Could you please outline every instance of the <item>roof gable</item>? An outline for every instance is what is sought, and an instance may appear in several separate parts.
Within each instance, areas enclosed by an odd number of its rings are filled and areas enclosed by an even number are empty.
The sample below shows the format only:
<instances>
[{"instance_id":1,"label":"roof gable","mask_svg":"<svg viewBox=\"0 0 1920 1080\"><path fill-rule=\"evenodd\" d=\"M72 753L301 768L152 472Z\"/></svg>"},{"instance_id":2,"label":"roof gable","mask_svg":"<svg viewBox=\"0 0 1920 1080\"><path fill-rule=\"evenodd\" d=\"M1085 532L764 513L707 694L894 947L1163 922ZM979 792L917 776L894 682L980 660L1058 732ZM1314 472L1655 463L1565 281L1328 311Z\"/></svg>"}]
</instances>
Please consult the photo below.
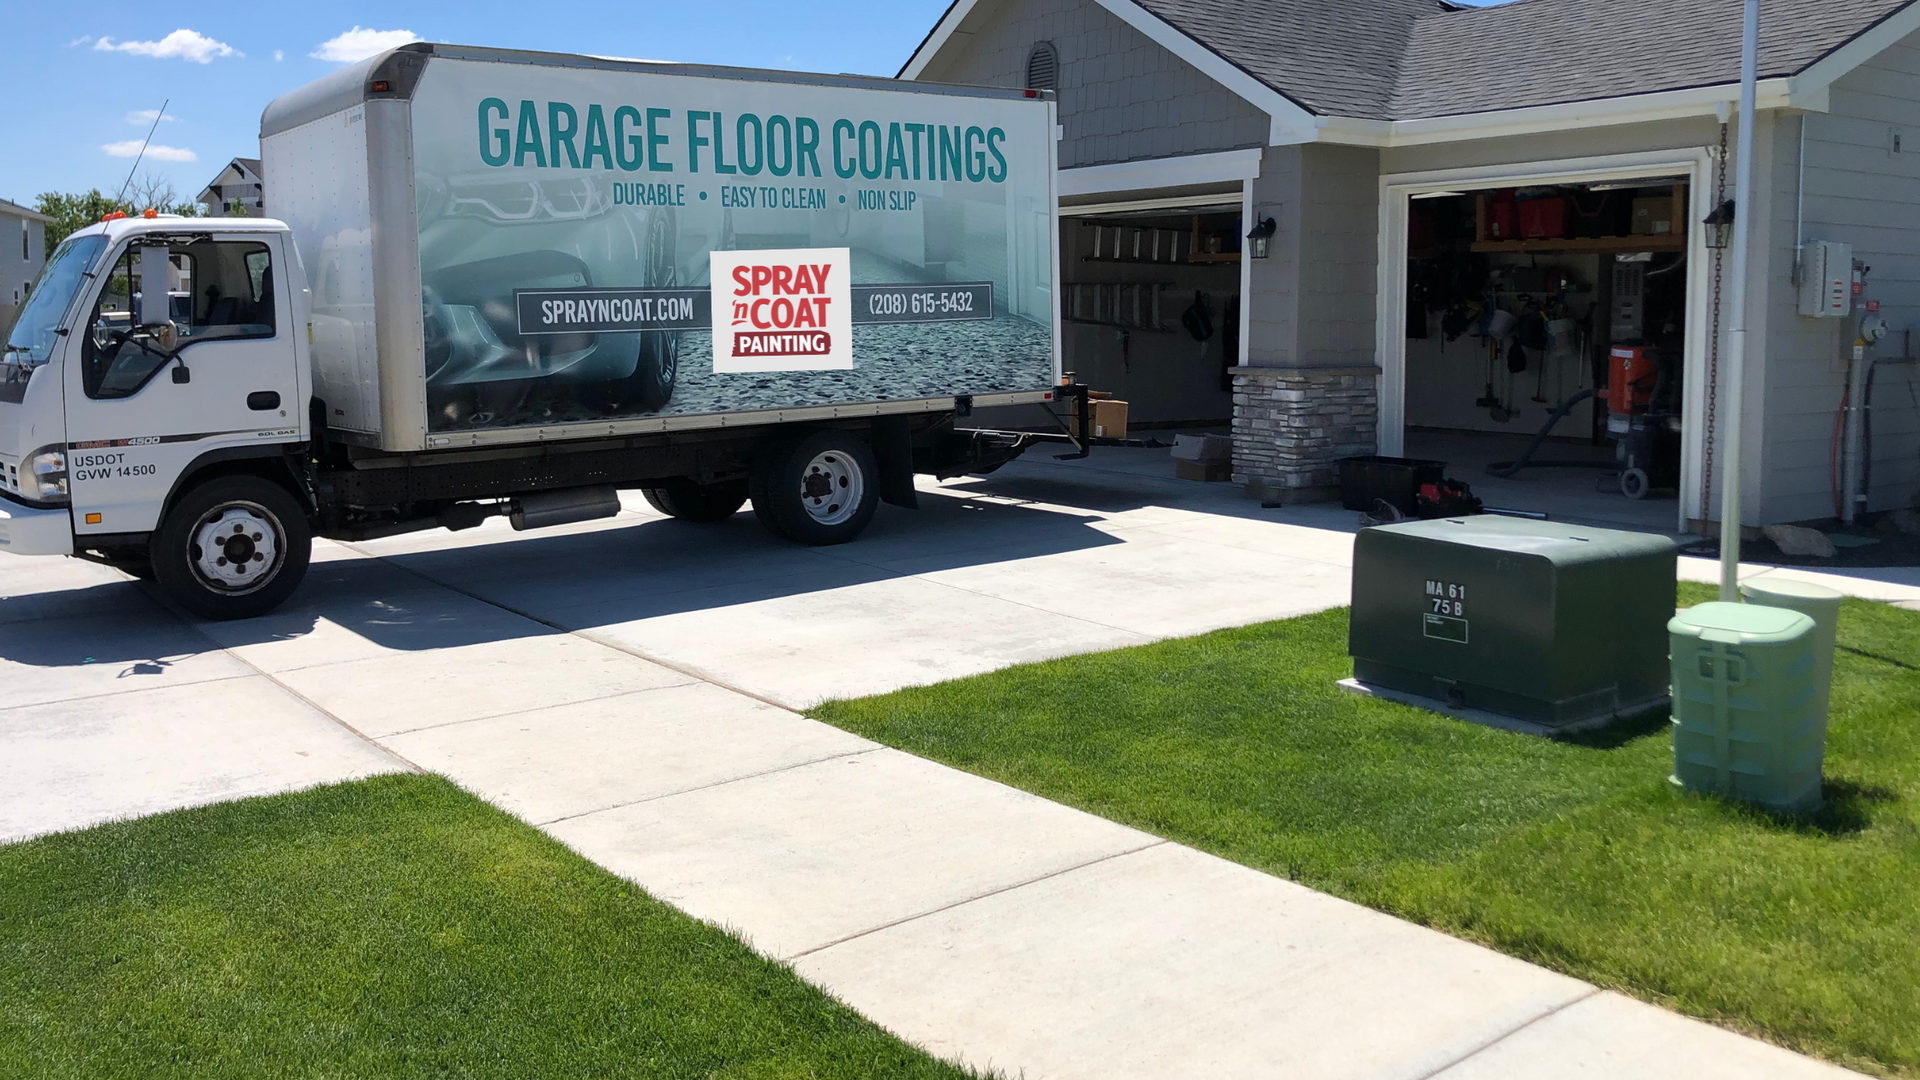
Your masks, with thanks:
<instances>
[{"instance_id":1,"label":"roof gable","mask_svg":"<svg viewBox=\"0 0 1920 1080\"><path fill-rule=\"evenodd\" d=\"M1485 8L1463 8L1442 0L1084 0L1098 4L1187 56L1236 93L1275 115L1276 133L1316 117L1378 122L1423 120L1655 94L1738 83L1740 17L1735 0L1520 0ZM1920 0L1762 0L1760 78L1802 77L1822 84L1879 50L1873 32L1917 21ZM918 77L960 22L992 0L957 0L902 70L902 77Z\"/></svg>"}]
</instances>

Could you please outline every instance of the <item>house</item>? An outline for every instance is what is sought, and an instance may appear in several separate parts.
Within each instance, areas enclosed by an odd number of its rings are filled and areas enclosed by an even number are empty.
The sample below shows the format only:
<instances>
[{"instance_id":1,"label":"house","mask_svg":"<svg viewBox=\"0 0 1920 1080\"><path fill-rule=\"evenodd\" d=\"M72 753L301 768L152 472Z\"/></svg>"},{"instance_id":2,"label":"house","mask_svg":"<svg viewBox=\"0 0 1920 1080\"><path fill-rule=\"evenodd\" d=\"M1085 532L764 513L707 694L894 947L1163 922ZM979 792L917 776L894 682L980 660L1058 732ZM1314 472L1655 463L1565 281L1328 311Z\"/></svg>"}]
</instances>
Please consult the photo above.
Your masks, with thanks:
<instances>
[{"instance_id":1,"label":"house","mask_svg":"<svg viewBox=\"0 0 1920 1080\"><path fill-rule=\"evenodd\" d=\"M260 158L235 158L229 162L214 179L195 198L204 205L208 216L265 216L263 170ZM236 200L239 210L235 210Z\"/></svg>"},{"instance_id":2,"label":"house","mask_svg":"<svg viewBox=\"0 0 1920 1080\"><path fill-rule=\"evenodd\" d=\"M45 261L45 227L52 219L31 209L0 198L0 329L11 327L14 316L38 277Z\"/></svg>"},{"instance_id":3,"label":"house","mask_svg":"<svg viewBox=\"0 0 1920 1080\"><path fill-rule=\"evenodd\" d=\"M1057 94L1064 368L1133 402L1136 417L1173 426L1231 422L1235 478L1261 497L1323 498L1337 482L1337 459L1372 452L1480 463L1517 453L1561 403L1597 386L1615 386L1623 414L1581 398L1559 423L1550 457L1597 457L1635 487L1611 445L1628 441L1667 528L1712 528L1724 459L1726 293L1735 278L1724 231L1703 221L1731 196L1741 25L1734 0L1526 0L1483 9L1422 0L956 0L899 73L905 79L1026 86ZM1920 399L1907 329L1920 321L1920 4L1907 0L1763 0L1751 218L1742 514L1748 527L1836 516L1851 475L1872 511L1909 505L1920 485ZM1597 492L1593 469L1562 486L1625 506L1633 490ZM1220 331L1203 341L1176 316L1204 309ZM1842 400L1872 401L1870 439ZM1882 321L1894 331L1855 350ZM1617 378L1616 362L1650 373Z\"/></svg>"}]
</instances>

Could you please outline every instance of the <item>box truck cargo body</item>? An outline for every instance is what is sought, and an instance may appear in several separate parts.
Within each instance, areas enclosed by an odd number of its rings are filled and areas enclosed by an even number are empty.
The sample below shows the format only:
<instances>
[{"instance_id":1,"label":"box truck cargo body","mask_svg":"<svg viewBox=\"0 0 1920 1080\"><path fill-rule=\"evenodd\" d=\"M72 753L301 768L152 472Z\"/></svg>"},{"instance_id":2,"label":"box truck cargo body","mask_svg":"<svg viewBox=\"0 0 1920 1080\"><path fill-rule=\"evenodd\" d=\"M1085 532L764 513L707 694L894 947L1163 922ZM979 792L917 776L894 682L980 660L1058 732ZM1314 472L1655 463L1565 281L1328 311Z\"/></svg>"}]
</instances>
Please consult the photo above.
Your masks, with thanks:
<instances>
[{"instance_id":1,"label":"box truck cargo body","mask_svg":"<svg viewBox=\"0 0 1920 1080\"><path fill-rule=\"evenodd\" d=\"M882 500L913 505L912 473L988 471L1021 452L1022 439L954 429L952 418L977 406L1052 401L1059 377L1055 292L1054 105L1048 94L416 44L359 63L272 102L262 114L261 147L271 219L120 219L80 231L55 255L0 364L0 551L80 554L151 574L183 605L208 616L241 616L270 608L298 582L310 534L354 539L509 516L517 528L611 515L620 488L641 489L659 509L690 521L728 517L751 496L756 514L776 532L809 544L851 540Z\"/></svg>"}]
</instances>

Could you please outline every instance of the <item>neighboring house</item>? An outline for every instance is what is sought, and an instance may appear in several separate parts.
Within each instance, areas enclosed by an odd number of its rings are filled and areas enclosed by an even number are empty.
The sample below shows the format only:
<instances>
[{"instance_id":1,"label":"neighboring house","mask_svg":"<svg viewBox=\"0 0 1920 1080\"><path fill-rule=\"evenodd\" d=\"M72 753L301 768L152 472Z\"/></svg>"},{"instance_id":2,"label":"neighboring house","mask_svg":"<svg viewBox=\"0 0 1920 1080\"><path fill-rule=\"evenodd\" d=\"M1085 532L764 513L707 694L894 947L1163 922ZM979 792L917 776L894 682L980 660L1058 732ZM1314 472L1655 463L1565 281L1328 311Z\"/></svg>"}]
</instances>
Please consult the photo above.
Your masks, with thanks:
<instances>
[{"instance_id":1,"label":"neighboring house","mask_svg":"<svg viewBox=\"0 0 1920 1080\"><path fill-rule=\"evenodd\" d=\"M1232 419L1236 479L1265 496L1325 497L1344 455L1459 447L1537 431L1552 404L1604 376L1611 347L1647 346L1666 359L1661 392L1679 433L1676 525L1718 517L1713 431L1723 431L1726 389L1708 376L1723 359L1732 259L1701 220L1733 187L1732 167L1720 170L1738 90L1740 5L1732 0L1530 0L1474 10L1414 0L957 0L901 71L901 78L1053 89L1058 96L1065 368L1134 400L1136 415L1187 423ZM1763 0L1751 247L1743 502L1747 526L1834 516L1842 392L1861 385L1872 361L1906 356L1908 327L1920 328L1920 5L1906 0ZM1873 401L1870 509L1906 506L1920 484L1920 403L1911 366L1880 367ZM1819 318L1799 315L1799 240L1844 242L1871 271L1849 314ZM1154 290L1178 309L1205 291L1231 355L1215 359L1175 322L1137 315L1121 285ZM1525 316L1527 297L1543 302L1544 338L1518 351L1476 335L1475 297ZM1896 331L1851 359L1867 299ZM1240 236L1270 217L1276 225L1267 259L1234 256ZM1558 432L1583 437L1607 424L1582 408ZM1151 237L1181 257L1161 264L1133 245ZM1231 397L1221 388L1219 362L1231 363Z\"/></svg>"},{"instance_id":2,"label":"neighboring house","mask_svg":"<svg viewBox=\"0 0 1920 1080\"><path fill-rule=\"evenodd\" d=\"M16 312L25 299L45 262L45 226L51 219L26 207L0 198L0 330L10 329Z\"/></svg>"},{"instance_id":3,"label":"neighboring house","mask_svg":"<svg viewBox=\"0 0 1920 1080\"><path fill-rule=\"evenodd\" d=\"M208 217L236 216L233 207L236 199L244 212L243 216L265 216L263 169L259 158L233 158L221 171L211 183L199 193L196 200L206 207Z\"/></svg>"}]
</instances>

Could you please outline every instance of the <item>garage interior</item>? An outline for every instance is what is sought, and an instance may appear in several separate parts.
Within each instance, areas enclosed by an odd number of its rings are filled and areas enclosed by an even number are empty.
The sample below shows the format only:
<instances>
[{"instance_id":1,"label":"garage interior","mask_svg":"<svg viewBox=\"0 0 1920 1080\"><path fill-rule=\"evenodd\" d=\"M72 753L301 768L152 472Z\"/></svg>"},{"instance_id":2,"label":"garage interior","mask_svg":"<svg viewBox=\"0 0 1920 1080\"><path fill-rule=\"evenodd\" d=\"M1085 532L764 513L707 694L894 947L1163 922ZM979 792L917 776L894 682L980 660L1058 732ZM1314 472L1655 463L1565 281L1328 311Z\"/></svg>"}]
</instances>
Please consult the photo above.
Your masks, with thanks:
<instances>
[{"instance_id":1,"label":"garage interior","mask_svg":"<svg viewBox=\"0 0 1920 1080\"><path fill-rule=\"evenodd\" d=\"M1062 364L1081 382L1128 403L1129 431L1226 431L1232 416L1230 369L1239 356L1241 231L1237 191L1231 208L1205 203L1160 207L1136 203L1061 208Z\"/></svg>"},{"instance_id":2,"label":"garage interior","mask_svg":"<svg viewBox=\"0 0 1920 1080\"><path fill-rule=\"evenodd\" d=\"M1681 462L1689 267L1687 257L1688 185L1682 177L1424 192L1408 203L1404 372L1405 457L1448 462L1448 475L1468 482L1489 506L1666 531L1675 529ZM1489 475L1488 466L1528 462L1507 476Z\"/></svg>"}]
</instances>

